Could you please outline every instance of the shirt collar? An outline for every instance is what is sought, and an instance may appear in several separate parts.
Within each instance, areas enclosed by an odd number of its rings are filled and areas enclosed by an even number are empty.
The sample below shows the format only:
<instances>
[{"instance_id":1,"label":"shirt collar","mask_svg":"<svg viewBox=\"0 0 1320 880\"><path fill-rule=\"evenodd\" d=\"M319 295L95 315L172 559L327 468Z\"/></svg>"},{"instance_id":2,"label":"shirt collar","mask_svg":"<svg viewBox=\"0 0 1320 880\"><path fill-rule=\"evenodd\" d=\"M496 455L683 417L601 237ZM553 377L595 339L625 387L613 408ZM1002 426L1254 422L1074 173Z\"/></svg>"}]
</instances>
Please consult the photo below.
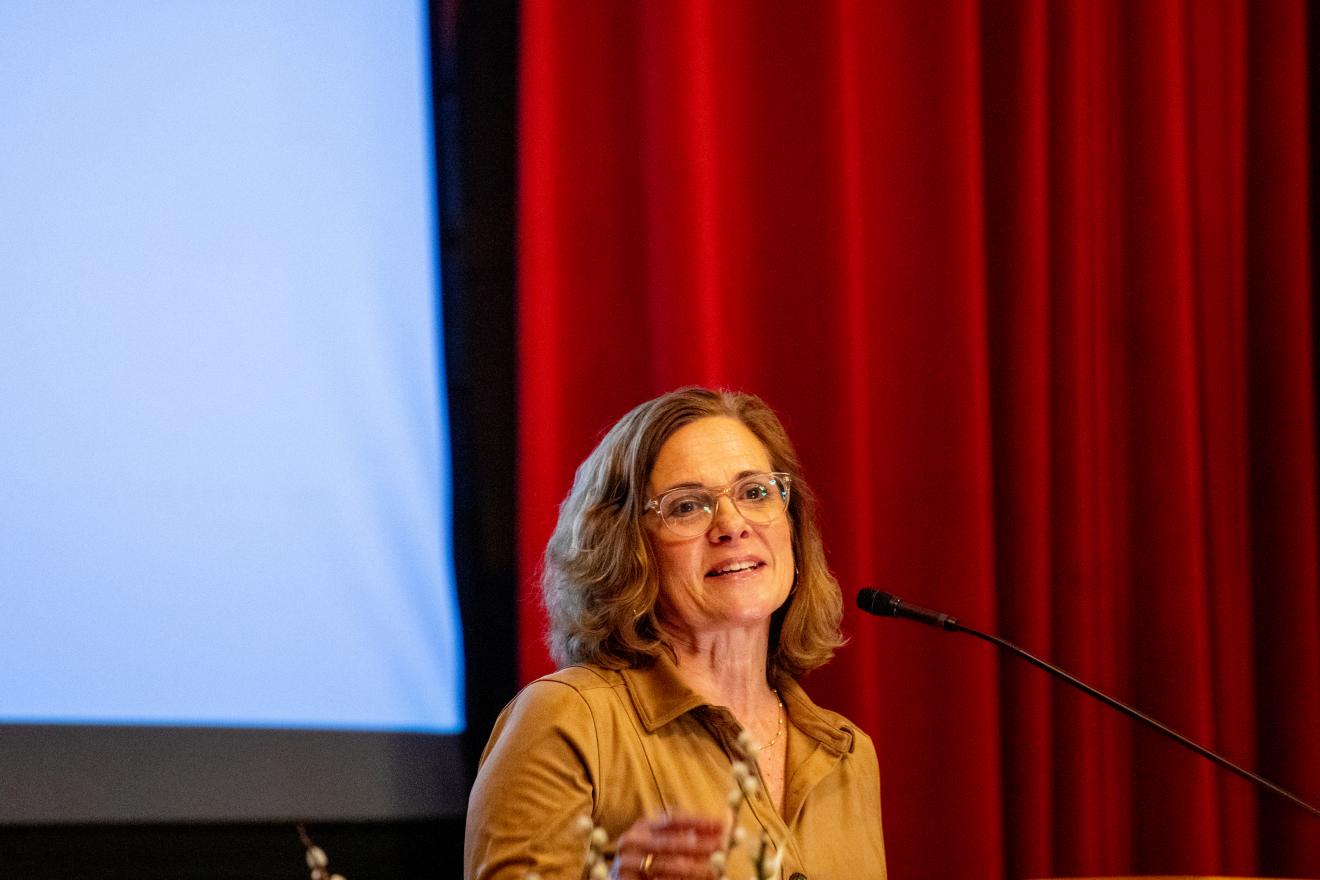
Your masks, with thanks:
<instances>
[{"instance_id":1,"label":"shirt collar","mask_svg":"<svg viewBox=\"0 0 1320 880\"><path fill-rule=\"evenodd\" d=\"M621 670L622 677L635 705L643 726L649 734L685 713L708 703L702 696L691 689L682 679L674 662L666 651L661 651L649 667L631 667Z\"/></svg>"},{"instance_id":2,"label":"shirt collar","mask_svg":"<svg viewBox=\"0 0 1320 880\"><path fill-rule=\"evenodd\" d=\"M817 706L795 680L787 676L780 676L776 684L794 726L825 746L840 754L853 752L855 743L854 727L843 716Z\"/></svg>"},{"instance_id":3,"label":"shirt collar","mask_svg":"<svg viewBox=\"0 0 1320 880\"><path fill-rule=\"evenodd\" d=\"M649 667L632 667L621 670L621 675L637 710L640 721L647 732L651 733L686 713L711 703L683 682L673 659L663 650ZM775 682L793 725L810 737L838 753L850 753L854 746L854 730L842 716L816 706L797 682L790 677L782 676Z\"/></svg>"}]
</instances>

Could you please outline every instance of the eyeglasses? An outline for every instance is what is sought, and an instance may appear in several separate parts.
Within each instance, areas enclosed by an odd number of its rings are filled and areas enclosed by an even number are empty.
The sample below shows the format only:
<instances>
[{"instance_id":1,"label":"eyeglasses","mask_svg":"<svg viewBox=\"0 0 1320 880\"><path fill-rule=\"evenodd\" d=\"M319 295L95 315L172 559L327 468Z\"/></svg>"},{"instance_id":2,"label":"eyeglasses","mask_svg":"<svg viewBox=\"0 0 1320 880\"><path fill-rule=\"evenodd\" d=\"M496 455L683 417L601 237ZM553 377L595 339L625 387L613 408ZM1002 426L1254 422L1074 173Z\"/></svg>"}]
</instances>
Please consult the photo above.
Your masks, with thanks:
<instances>
[{"instance_id":1,"label":"eyeglasses","mask_svg":"<svg viewBox=\"0 0 1320 880\"><path fill-rule=\"evenodd\" d=\"M751 474L723 488L683 487L670 490L648 501L643 512L655 512L671 532L681 537L695 537L706 532L713 522L720 495L727 495L744 519L755 524L766 524L774 521L787 510L792 478L785 472Z\"/></svg>"}]
</instances>

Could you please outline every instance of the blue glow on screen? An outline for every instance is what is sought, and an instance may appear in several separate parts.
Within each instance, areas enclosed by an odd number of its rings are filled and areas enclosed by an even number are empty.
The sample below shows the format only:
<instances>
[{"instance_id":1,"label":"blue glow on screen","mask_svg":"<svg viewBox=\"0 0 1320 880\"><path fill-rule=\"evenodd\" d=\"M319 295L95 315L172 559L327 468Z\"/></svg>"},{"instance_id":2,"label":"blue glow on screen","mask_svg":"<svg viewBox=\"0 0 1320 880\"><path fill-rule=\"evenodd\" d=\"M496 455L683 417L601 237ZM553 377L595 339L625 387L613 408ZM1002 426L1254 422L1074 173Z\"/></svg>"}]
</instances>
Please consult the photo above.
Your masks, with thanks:
<instances>
[{"instance_id":1,"label":"blue glow on screen","mask_svg":"<svg viewBox=\"0 0 1320 880\"><path fill-rule=\"evenodd\" d=\"M451 732L462 728L461 650L448 527L448 448L438 316L429 65L424 4L413 2L143 2L0 4L0 510L0 717L2 721L320 727Z\"/></svg>"}]
</instances>

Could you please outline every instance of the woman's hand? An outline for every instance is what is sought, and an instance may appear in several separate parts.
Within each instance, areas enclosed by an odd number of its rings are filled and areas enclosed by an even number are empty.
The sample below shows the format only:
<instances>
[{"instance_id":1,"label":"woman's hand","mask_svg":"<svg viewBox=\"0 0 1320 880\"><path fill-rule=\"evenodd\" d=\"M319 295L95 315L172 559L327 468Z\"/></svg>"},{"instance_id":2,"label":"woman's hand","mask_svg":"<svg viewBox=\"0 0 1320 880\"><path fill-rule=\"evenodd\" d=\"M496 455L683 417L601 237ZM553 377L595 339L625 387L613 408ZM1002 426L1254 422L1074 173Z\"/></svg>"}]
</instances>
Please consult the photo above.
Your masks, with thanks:
<instances>
[{"instance_id":1,"label":"woman's hand","mask_svg":"<svg viewBox=\"0 0 1320 880\"><path fill-rule=\"evenodd\" d=\"M709 880L714 874L710 861L711 854L723 847L726 823L710 818L676 813L649 819L639 819L617 839L614 859L610 876L615 880Z\"/></svg>"}]
</instances>

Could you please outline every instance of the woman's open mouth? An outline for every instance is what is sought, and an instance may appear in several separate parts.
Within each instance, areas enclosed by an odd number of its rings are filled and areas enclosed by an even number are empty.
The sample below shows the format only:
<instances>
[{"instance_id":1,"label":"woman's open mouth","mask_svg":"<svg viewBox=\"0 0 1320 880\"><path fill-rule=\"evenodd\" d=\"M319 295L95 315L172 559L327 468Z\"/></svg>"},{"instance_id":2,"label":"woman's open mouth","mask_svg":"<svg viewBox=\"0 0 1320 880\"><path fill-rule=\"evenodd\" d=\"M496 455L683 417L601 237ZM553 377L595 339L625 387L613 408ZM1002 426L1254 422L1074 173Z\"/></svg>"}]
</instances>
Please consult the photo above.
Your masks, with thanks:
<instances>
[{"instance_id":1,"label":"woman's open mouth","mask_svg":"<svg viewBox=\"0 0 1320 880\"><path fill-rule=\"evenodd\" d=\"M758 560L740 560L727 563L706 573L706 577L725 577L756 570L765 566L765 563Z\"/></svg>"}]
</instances>

